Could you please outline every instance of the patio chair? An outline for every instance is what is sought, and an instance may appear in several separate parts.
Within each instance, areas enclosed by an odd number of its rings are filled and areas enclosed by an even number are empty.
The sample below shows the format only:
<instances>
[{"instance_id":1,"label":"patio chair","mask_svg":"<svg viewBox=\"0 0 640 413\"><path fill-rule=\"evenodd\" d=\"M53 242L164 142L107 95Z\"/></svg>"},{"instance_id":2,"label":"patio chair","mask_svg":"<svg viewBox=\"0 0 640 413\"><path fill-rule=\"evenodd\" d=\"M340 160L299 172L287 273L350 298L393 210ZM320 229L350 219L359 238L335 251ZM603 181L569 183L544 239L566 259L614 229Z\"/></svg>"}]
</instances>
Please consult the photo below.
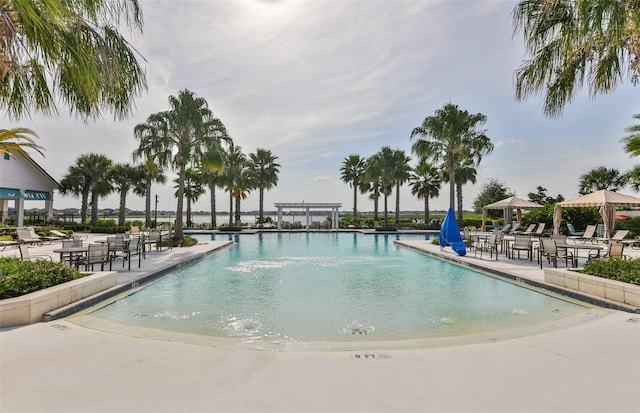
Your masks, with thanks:
<instances>
[{"instance_id":1,"label":"patio chair","mask_svg":"<svg viewBox=\"0 0 640 413\"><path fill-rule=\"evenodd\" d=\"M80 252L73 253L72 251L69 255L63 256L61 255L62 259L66 262L72 265L76 264L84 255L84 253ZM83 247L83 240L69 239L67 240L62 240L62 249L70 248Z\"/></svg>"},{"instance_id":2,"label":"patio chair","mask_svg":"<svg viewBox=\"0 0 640 413\"><path fill-rule=\"evenodd\" d=\"M604 255L600 255L598 250L598 254L590 254L588 258L589 260L600 259L630 259L631 257L624 255L624 251L625 243L610 243L608 246L608 251Z\"/></svg>"},{"instance_id":3,"label":"patio chair","mask_svg":"<svg viewBox=\"0 0 640 413\"><path fill-rule=\"evenodd\" d=\"M151 249L151 245L155 245L156 252L157 251L162 251L162 236L161 231L157 230L154 230L149 233L148 237L146 236L145 235L144 242L144 248L145 252L147 250L147 246Z\"/></svg>"},{"instance_id":4,"label":"patio chair","mask_svg":"<svg viewBox=\"0 0 640 413\"><path fill-rule=\"evenodd\" d=\"M502 228L500 228L499 222L494 220L493 222L492 220L492 225L494 230L498 230Z\"/></svg>"},{"instance_id":5,"label":"patio chair","mask_svg":"<svg viewBox=\"0 0 640 413\"><path fill-rule=\"evenodd\" d=\"M514 222L516 223L513 223L511 228L510 228L508 232L513 233L517 232L519 227L520 227L520 223L518 222Z\"/></svg>"},{"instance_id":6,"label":"patio chair","mask_svg":"<svg viewBox=\"0 0 640 413\"><path fill-rule=\"evenodd\" d=\"M596 229L596 225L587 225L584 232L581 236L570 236L566 239L570 239L576 242L580 241L580 242L584 243L587 241L592 241L596 238L594 236Z\"/></svg>"},{"instance_id":7,"label":"patio chair","mask_svg":"<svg viewBox=\"0 0 640 413\"><path fill-rule=\"evenodd\" d=\"M493 233L486 238L478 240L474 245L474 257L477 257L477 252L480 251L480 257L482 260L483 251L487 251L490 252L490 257L493 258L493 253L495 250L496 262L498 259L498 245L496 235L497 234Z\"/></svg>"},{"instance_id":8,"label":"patio chair","mask_svg":"<svg viewBox=\"0 0 640 413\"><path fill-rule=\"evenodd\" d=\"M18 228L17 231L17 236L20 242L24 244L33 244L41 246L44 244L44 241L39 237L34 238L29 230L25 228Z\"/></svg>"},{"instance_id":9,"label":"patio chair","mask_svg":"<svg viewBox=\"0 0 640 413\"><path fill-rule=\"evenodd\" d=\"M141 238L137 237L135 238L131 238L123 250L113 255L114 259L123 259L123 268L125 264L125 261L128 262L128 269L130 272L131 266L131 258L137 256L138 258L138 266L140 269L141 265L142 246L140 242Z\"/></svg>"},{"instance_id":10,"label":"patio chair","mask_svg":"<svg viewBox=\"0 0 640 413\"><path fill-rule=\"evenodd\" d=\"M570 236L573 236L578 237L584 235L584 231L580 232L576 231L572 223L567 223L566 225L569 232Z\"/></svg>"},{"instance_id":11,"label":"patio chair","mask_svg":"<svg viewBox=\"0 0 640 413\"><path fill-rule=\"evenodd\" d=\"M556 245L556 241L554 239L541 237L540 239L538 259L541 270L542 268L542 262L543 258L547 258L547 259L550 264L553 263L554 268L557 268L558 259L565 259L565 266L569 267L568 266L568 260L571 259L572 266L575 263L574 258L572 253L568 251L564 250L559 250Z\"/></svg>"},{"instance_id":12,"label":"patio chair","mask_svg":"<svg viewBox=\"0 0 640 413\"><path fill-rule=\"evenodd\" d=\"M517 231L517 233L527 235L531 235L535 229L537 225L537 224L533 223L535 224L531 224L523 231Z\"/></svg>"},{"instance_id":13,"label":"patio chair","mask_svg":"<svg viewBox=\"0 0 640 413\"><path fill-rule=\"evenodd\" d=\"M511 258L514 259L515 257L515 253L517 250L518 258L520 260L520 251L526 251L528 259L532 260L533 251L532 250L532 241L530 236L526 235L516 234L514 240L513 244L511 245L510 252Z\"/></svg>"},{"instance_id":14,"label":"patio chair","mask_svg":"<svg viewBox=\"0 0 640 413\"><path fill-rule=\"evenodd\" d=\"M107 237L107 243L110 254L115 257L115 256L125 250L125 241L124 236L120 235Z\"/></svg>"},{"instance_id":15,"label":"patio chair","mask_svg":"<svg viewBox=\"0 0 640 413\"><path fill-rule=\"evenodd\" d=\"M109 246L104 244L90 244L88 247L87 255L79 260L78 265L85 265L85 270L88 270L90 266L92 272L95 264L101 264L101 271L104 271L104 264L109 263L109 270L113 269L112 268L112 258L111 254L109 250Z\"/></svg>"},{"instance_id":16,"label":"patio chair","mask_svg":"<svg viewBox=\"0 0 640 413\"><path fill-rule=\"evenodd\" d=\"M35 260L48 259L49 261L53 261L51 257L47 255L41 254L35 255L31 255L28 248L29 248L27 244L20 244L19 247L20 255L22 260Z\"/></svg>"}]
</instances>

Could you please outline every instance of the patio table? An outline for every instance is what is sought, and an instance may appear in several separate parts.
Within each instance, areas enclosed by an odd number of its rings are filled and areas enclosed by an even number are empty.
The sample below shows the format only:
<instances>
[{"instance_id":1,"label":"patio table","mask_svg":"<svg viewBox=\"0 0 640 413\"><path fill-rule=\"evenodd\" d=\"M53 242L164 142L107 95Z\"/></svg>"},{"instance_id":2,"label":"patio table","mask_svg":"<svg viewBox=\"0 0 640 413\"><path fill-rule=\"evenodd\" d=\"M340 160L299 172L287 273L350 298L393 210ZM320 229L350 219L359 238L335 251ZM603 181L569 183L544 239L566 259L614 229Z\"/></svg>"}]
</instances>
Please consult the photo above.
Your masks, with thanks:
<instances>
[{"instance_id":1,"label":"patio table","mask_svg":"<svg viewBox=\"0 0 640 413\"><path fill-rule=\"evenodd\" d=\"M79 258L86 255L88 251L88 246L81 246L77 247L70 247L54 249L53 252L60 254L60 262L67 261L72 265L75 261L75 266L78 267L79 262ZM68 254L68 260L65 259L65 254Z\"/></svg>"},{"instance_id":2,"label":"patio table","mask_svg":"<svg viewBox=\"0 0 640 413\"><path fill-rule=\"evenodd\" d=\"M560 248L573 249L573 254L574 258L572 261L572 267L578 267L579 250L597 250L599 256L601 251L606 247L601 245L593 244L566 243L556 243L556 247L560 249Z\"/></svg>"}]
</instances>

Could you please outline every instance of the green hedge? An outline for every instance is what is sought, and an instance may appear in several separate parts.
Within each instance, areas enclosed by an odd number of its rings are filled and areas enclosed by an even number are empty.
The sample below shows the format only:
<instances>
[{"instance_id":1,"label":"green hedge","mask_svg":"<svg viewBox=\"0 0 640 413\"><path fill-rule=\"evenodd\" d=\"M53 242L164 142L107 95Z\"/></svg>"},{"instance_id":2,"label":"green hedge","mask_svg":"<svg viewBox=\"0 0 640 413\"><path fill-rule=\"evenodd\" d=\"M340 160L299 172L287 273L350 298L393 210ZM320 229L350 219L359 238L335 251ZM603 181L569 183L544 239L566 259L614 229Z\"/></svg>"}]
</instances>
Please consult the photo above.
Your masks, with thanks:
<instances>
[{"instance_id":1,"label":"green hedge","mask_svg":"<svg viewBox=\"0 0 640 413\"><path fill-rule=\"evenodd\" d=\"M597 276L609 279L616 280L633 284L640 285L640 259L622 260L624 259L608 259L604 260L595 260L585 263L584 268L582 272L586 274Z\"/></svg>"},{"instance_id":2,"label":"green hedge","mask_svg":"<svg viewBox=\"0 0 640 413\"><path fill-rule=\"evenodd\" d=\"M81 274L77 269L58 262L52 262L47 260L25 261L15 257L2 257L0 260L0 299L15 297L19 296L83 277L87 274Z\"/></svg>"}]
</instances>

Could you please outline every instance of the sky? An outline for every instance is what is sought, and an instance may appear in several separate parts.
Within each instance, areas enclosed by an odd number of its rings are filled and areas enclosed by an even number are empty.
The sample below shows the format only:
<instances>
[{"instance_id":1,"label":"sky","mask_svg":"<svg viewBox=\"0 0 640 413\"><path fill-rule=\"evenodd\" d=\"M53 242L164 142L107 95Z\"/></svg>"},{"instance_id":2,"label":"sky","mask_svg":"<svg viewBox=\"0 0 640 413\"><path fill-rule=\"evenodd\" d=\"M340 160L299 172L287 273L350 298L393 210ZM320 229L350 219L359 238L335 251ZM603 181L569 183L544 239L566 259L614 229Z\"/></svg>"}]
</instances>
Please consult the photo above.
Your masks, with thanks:
<instances>
[{"instance_id":1,"label":"sky","mask_svg":"<svg viewBox=\"0 0 640 413\"><path fill-rule=\"evenodd\" d=\"M632 116L640 112L639 90L626 79L613 92L591 98L585 89L566 107L561 117L553 120L543 115L541 95L520 102L515 100L515 71L527 58L521 37L513 35L512 11L517 1L456 0L410 1L301 1L287 0L181 1L140 0L144 18L144 32L131 34L130 41L143 58L149 89L138 98L132 115L124 120L115 120L107 113L102 120L84 122L72 116L62 104L54 117L35 116L17 121L0 116L0 128L29 127L39 135L39 144L45 148L45 158L35 153L33 157L58 183L82 153L102 153L115 162L132 162L131 154L138 145L132 130L150 115L169 109L168 97L186 89L207 100L210 110L223 122L235 144L248 154L261 147L272 151L281 167L277 186L265 193L265 210L273 209L274 202L340 202L344 213L353 209L353 190L340 179L340 166L351 153L369 157L385 146L411 153L411 131L444 105L452 102L462 110L487 115L486 133L496 148L479 166L476 184L463 186L464 208L469 210L486 181L495 178L522 199L542 185L550 196L577 197L579 176L600 165L625 171L638 162L624 153L620 139L626 135L625 128L636 123ZM158 210L176 210L173 183L153 186L152 195L158 195ZM411 195L408 184L401 187L401 210L423 210L424 202ZM448 208L448 183L444 183L439 197L430 201L431 211ZM55 193L54 208L79 208L80 200ZM256 190L242 202L242 211L258 210L259 197ZM219 189L216 193L218 211L228 210L228 194ZM373 211L373 203L366 194L358 197L358 211ZM144 199L130 193L126 207L144 210ZM100 200L99 208L118 208L117 194ZM210 210L208 193L193 205L194 210ZM620 191L635 195L631 189Z\"/></svg>"}]
</instances>

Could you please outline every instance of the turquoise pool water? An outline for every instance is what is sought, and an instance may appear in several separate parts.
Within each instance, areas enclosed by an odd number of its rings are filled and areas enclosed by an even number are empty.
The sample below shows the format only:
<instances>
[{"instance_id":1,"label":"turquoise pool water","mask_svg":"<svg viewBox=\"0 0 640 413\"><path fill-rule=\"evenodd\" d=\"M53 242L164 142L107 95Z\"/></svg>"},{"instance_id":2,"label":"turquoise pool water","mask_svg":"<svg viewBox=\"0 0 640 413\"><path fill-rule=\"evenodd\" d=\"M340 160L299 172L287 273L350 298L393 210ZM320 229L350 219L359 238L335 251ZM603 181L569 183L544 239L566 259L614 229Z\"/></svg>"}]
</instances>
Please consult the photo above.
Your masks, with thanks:
<instances>
[{"instance_id":1,"label":"turquoise pool water","mask_svg":"<svg viewBox=\"0 0 640 413\"><path fill-rule=\"evenodd\" d=\"M94 316L129 325L218 337L235 337L249 340L332 341L383 341L457 336L530 326L584 312L586 308L418 253L394 244L395 238L424 240L425 236L339 233L267 233L254 235L233 235L235 244L91 313Z\"/></svg>"}]
</instances>

